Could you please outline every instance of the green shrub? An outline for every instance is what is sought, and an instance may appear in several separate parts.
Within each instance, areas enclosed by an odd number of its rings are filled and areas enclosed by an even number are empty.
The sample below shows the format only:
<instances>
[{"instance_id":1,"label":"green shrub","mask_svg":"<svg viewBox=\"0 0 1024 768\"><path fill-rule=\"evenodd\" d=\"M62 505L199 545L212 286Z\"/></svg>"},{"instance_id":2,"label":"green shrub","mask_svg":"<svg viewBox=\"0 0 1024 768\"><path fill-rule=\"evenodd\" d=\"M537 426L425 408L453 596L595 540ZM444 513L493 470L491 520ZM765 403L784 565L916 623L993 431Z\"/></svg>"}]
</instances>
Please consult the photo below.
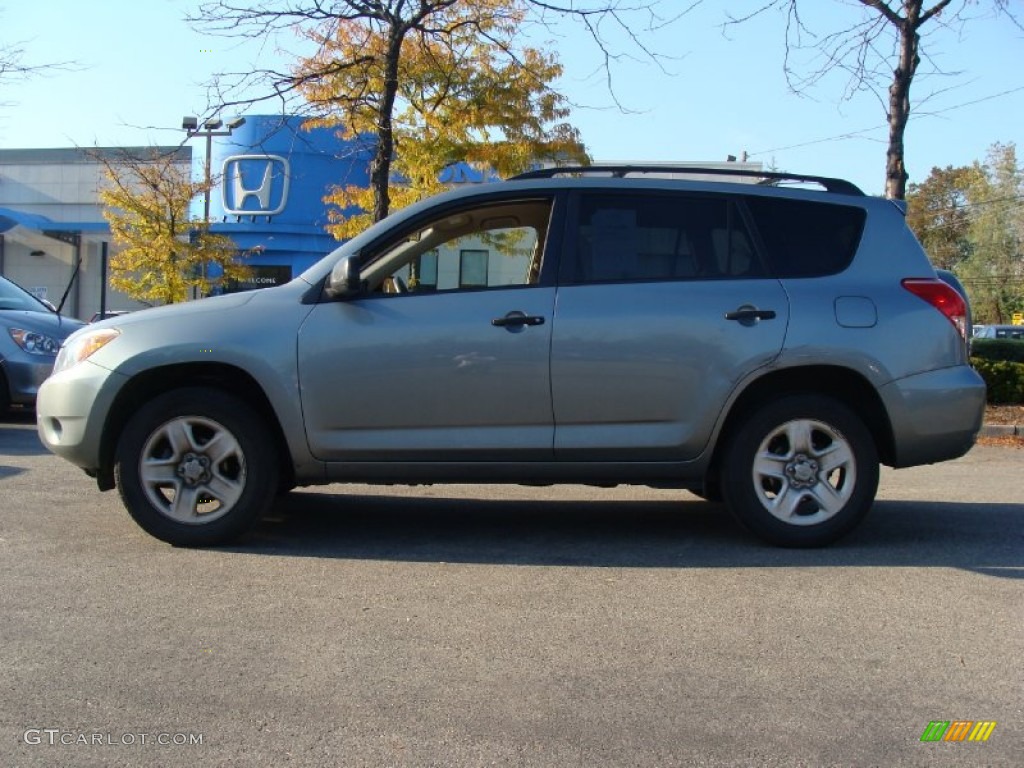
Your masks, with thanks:
<instances>
[{"instance_id":1,"label":"green shrub","mask_svg":"<svg viewBox=\"0 0 1024 768\"><path fill-rule=\"evenodd\" d=\"M979 338L971 341L971 356L992 361L1006 361L1024 363L1024 340Z\"/></svg>"},{"instance_id":2,"label":"green shrub","mask_svg":"<svg viewBox=\"0 0 1024 768\"><path fill-rule=\"evenodd\" d=\"M988 389L987 396L988 402L992 404L1024 404L1024 364L1015 362L986 360L979 357L973 357L970 361L985 381Z\"/></svg>"}]
</instances>

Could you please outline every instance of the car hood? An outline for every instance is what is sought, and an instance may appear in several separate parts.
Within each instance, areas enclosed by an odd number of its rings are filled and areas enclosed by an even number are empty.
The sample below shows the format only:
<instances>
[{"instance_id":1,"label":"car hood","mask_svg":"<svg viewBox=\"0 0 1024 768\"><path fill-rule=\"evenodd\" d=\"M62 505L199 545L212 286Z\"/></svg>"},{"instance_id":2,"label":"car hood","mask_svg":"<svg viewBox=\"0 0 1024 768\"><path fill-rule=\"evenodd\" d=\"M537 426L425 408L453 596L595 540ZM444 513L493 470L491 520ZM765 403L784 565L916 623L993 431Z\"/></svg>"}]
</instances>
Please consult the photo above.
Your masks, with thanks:
<instances>
[{"instance_id":1,"label":"car hood","mask_svg":"<svg viewBox=\"0 0 1024 768\"><path fill-rule=\"evenodd\" d=\"M0 310L0 324L7 328L16 328L45 334L58 339L63 339L86 324L81 321L73 318L65 317L52 312L27 310Z\"/></svg>"},{"instance_id":2,"label":"car hood","mask_svg":"<svg viewBox=\"0 0 1024 768\"><path fill-rule=\"evenodd\" d=\"M275 354L294 365L296 334L301 321L314 307L300 300L309 287L304 281L293 281L285 285L138 311L94 323L74 335L69 343L87 334L113 329L119 332L116 343L105 344L89 357L90 362L102 368L129 376L153 368L174 364L215 361L250 370L255 366L268 365L268 359Z\"/></svg>"},{"instance_id":3,"label":"car hood","mask_svg":"<svg viewBox=\"0 0 1024 768\"><path fill-rule=\"evenodd\" d=\"M230 311L249 303L260 291L249 291L240 293L228 294L180 303L134 311L130 313L109 318L90 324L90 328L116 327L128 328L134 325L168 321L205 313Z\"/></svg>"}]
</instances>

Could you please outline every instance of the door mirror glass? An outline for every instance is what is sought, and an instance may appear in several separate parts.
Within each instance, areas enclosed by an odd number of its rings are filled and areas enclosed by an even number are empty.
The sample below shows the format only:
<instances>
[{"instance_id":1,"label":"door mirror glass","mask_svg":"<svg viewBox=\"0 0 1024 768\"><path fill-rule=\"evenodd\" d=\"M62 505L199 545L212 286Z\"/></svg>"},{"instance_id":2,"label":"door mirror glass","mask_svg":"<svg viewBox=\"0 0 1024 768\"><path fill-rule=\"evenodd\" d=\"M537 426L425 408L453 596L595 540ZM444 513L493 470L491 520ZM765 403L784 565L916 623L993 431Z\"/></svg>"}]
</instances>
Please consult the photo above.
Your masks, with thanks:
<instances>
[{"instance_id":1,"label":"door mirror glass","mask_svg":"<svg viewBox=\"0 0 1024 768\"><path fill-rule=\"evenodd\" d=\"M361 293L362 285L360 278L360 260L358 254L351 254L344 257L335 264L327 281L326 290L327 294L334 298L347 298Z\"/></svg>"}]
</instances>

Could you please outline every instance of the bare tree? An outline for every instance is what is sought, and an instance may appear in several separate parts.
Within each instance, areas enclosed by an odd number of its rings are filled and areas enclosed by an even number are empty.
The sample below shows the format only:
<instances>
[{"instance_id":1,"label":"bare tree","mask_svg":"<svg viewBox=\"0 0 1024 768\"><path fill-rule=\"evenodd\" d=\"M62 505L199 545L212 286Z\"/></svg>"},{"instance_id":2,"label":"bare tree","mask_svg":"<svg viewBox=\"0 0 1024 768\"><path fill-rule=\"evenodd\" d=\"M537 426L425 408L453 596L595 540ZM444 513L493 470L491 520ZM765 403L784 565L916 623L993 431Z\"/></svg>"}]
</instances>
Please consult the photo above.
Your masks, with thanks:
<instances>
[{"instance_id":1,"label":"bare tree","mask_svg":"<svg viewBox=\"0 0 1024 768\"><path fill-rule=\"evenodd\" d=\"M27 60L25 46L28 44L24 41L14 41L4 40L0 37L0 87L4 85L54 71L67 69L75 66L74 62L67 61L44 63L32 63ZM0 24L0 36L2 35L2 24Z\"/></svg>"},{"instance_id":2,"label":"bare tree","mask_svg":"<svg viewBox=\"0 0 1024 768\"><path fill-rule=\"evenodd\" d=\"M298 97L316 90L319 83L334 80L357 81L364 70L363 86L305 103L306 113L319 117L352 109L352 104L371 106L374 113L375 154L371 164L370 183L376 194L372 217L377 221L389 213L388 187L395 148L394 115L399 95L399 65L415 40L419 49L448 51L446 58L459 59L459 42L470 31L501 58L528 73L533 59L524 43L523 28L531 24L547 26L569 18L583 27L600 51L609 79L613 62L625 53L610 43L614 31L625 34L634 54L659 59L644 43L643 33L673 21L686 11L674 6L668 18L660 15L659 8L665 0L262 0L209 0L188 21L201 30L222 36L263 39L286 30L295 31L317 46L313 57L303 57L304 66L291 71L260 70L251 72L221 73L214 84L214 110L269 101L277 101L282 109L302 110ZM353 48L340 58L329 49L332 40L349 35L354 27L367 34L366 39L382 40L384 45ZM546 88L550 77L537 70L535 81Z\"/></svg>"},{"instance_id":3,"label":"bare tree","mask_svg":"<svg viewBox=\"0 0 1024 768\"><path fill-rule=\"evenodd\" d=\"M22 43L2 43L0 47L0 82L14 78L28 76L39 72L47 67L47 65L32 65L24 63L25 51Z\"/></svg>"},{"instance_id":4,"label":"bare tree","mask_svg":"<svg viewBox=\"0 0 1024 768\"><path fill-rule=\"evenodd\" d=\"M728 24L739 24L772 10L784 11L786 21L786 51L784 68L789 85L796 93L804 91L835 71L845 72L849 77L842 98L847 99L866 89L878 97L886 112L888 127L885 192L888 198L905 199L908 176L905 164L905 132L912 111L911 89L924 55L922 28L957 29L972 20L972 14L985 12L1001 15L1020 28L1022 23L1011 7L1009 0L840 0L841 4L860 6L860 19L843 28L819 36L812 31L799 11L810 4L809 0L762 0L762 5L748 15L731 17ZM795 53L809 49L817 54L816 61L806 69L794 64Z\"/></svg>"},{"instance_id":5,"label":"bare tree","mask_svg":"<svg viewBox=\"0 0 1024 768\"><path fill-rule=\"evenodd\" d=\"M34 64L26 62L26 54L23 42L16 43L0 43L0 86L49 72L65 69L73 66L73 62L59 62L39 64Z\"/></svg>"}]
</instances>

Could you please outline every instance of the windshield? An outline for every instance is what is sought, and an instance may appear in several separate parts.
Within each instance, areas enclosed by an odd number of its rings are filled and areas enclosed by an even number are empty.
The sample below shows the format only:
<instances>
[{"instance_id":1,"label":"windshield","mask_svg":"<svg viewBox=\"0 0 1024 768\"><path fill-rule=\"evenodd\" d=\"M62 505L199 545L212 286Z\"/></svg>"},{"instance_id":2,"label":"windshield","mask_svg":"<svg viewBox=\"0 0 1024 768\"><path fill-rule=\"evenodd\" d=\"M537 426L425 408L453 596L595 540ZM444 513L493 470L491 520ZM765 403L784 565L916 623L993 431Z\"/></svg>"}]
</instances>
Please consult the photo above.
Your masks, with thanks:
<instances>
[{"instance_id":1,"label":"windshield","mask_svg":"<svg viewBox=\"0 0 1024 768\"><path fill-rule=\"evenodd\" d=\"M51 312L52 310L34 296L15 284L4 278L0 278L0 310L22 310Z\"/></svg>"}]
</instances>

